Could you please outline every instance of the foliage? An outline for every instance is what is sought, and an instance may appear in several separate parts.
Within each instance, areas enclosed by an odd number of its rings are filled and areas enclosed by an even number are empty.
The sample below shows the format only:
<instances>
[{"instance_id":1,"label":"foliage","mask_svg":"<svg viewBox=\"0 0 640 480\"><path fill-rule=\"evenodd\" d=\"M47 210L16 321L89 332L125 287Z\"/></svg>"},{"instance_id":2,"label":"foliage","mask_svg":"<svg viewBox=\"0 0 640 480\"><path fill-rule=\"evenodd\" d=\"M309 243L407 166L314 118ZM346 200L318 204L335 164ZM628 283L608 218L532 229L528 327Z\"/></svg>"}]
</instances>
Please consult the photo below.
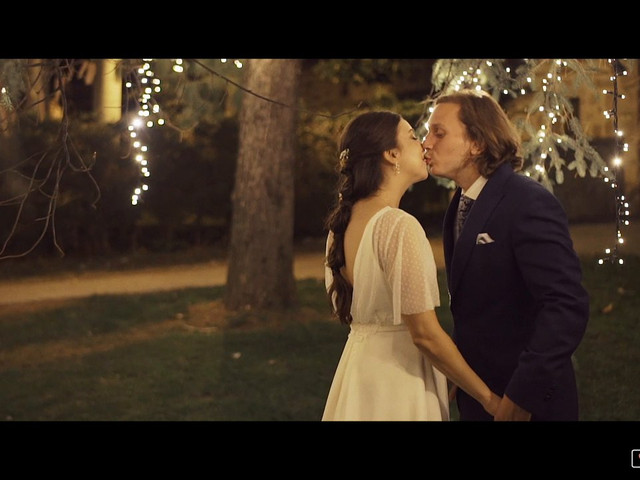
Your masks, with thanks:
<instances>
[{"instance_id":1,"label":"foliage","mask_svg":"<svg viewBox=\"0 0 640 480\"><path fill-rule=\"evenodd\" d=\"M434 64L432 78L435 93L426 102L431 102L440 94L452 88L471 88L479 86L488 91L507 109L524 111L526 115L520 116L511 111L515 123L523 138L522 153L525 159L524 172L539 181L551 190L555 184L563 184L565 171L573 171L582 178L588 173L591 177L606 176L604 169L606 165L600 154L592 145L574 111L573 102L580 87L584 86L594 92L596 88L592 76L604 69L601 61L590 59L441 59ZM442 183L452 186L450 181Z\"/></svg>"},{"instance_id":2,"label":"foliage","mask_svg":"<svg viewBox=\"0 0 640 480\"><path fill-rule=\"evenodd\" d=\"M415 124L423 114L424 106L421 101L429 91L432 60L426 59L407 60L403 59L318 59L305 61L301 99L299 135L299 154L296 166L296 237L324 235L324 221L329 210L335 201L335 190L337 158L337 139L342 128L353 116L365 110L386 109L400 111L409 122ZM444 189L436 188L431 183L414 186L403 199L403 207L428 224L434 211L442 212L442 200L448 194Z\"/></svg>"},{"instance_id":3,"label":"foliage","mask_svg":"<svg viewBox=\"0 0 640 480\"><path fill-rule=\"evenodd\" d=\"M152 61L158 77L162 78L163 88L157 96L157 102L161 107L168 126L188 136L192 136L200 123L216 125L222 121L236 115L240 107L240 103L243 92L235 85L241 83L243 72L240 66L244 63L242 59L231 60L211 59L187 60L182 63L183 70L180 74L173 71L175 64L171 59L160 59Z\"/></svg>"},{"instance_id":4,"label":"foliage","mask_svg":"<svg viewBox=\"0 0 640 480\"><path fill-rule=\"evenodd\" d=\"M58 252L62 252L57 236L56 215L58 209L79 194L72 191L66 198L60 193L64 182L74 186L79 175L93 188L94 196L90 203L93 207L99 196L99 189L91 172L95 161L96 149L86 150L76 144L72 132L82 128L71 125L68 113L74 110L74 103L67 101L66 90L74 79L82 78L84 62L73 60L26 60L0 61L0 86L5 97L2 103L5 108L0 111L0 141L3 147L0 156L0 178L3 188L0 204L9 213L3 222L3 233L0 259L29 254L41 245L42 240L46 238ZM27 138L38 129L37 138ZM22 236L29 229L30 235Z\"/></svg>"},{"instance_id":5,"label":"foliage","mask_svg":"<svg viewBox=\"0 0 640 480\"><path fill-rule=\"evenodd\" d=\"M241 62L201 59L184 60L182 74L174 71L178 63L171 59L152 60L163 87L155 96L167 124L149 132L150 189L134 209L128 204L137 173L128 148L124 121L140 107L132 89L125 89L123 123L110 126L94 124L91 100L92 60L46 59L40 62L21 59L0 60L0 109L3 134L0 138L1 231L16 234L13 247L42 243L40 251L93 254L112 249L142 249L173 251L186 245L224 241L230 218L230 200L237 150L237 115L242 95L261 95L243 88ZM593 88L592 75L602 67L594 60L567 60L560 65L548 59L306 59L299 105L287 105L300 111L295 176L295 237L324 235L323 219L333 202L336 158L335 144L342 126L355 114L366 109L389 108L400 112L420 129L432 100L455 82L480 82L511 112L527 112L512 116L522 133L527 172L550 187L563 183L567 173L581 177L602 175L602 150L584 134L573 107L576 87ZM429 182L415 186L407 194L403 205L427 224L442 214L448 199L448 188L452 182L433 177ZM31 179L45 179L33 170L41 157L64 180L57 184L56 176L48 176L50 183L35 186L22 208L18 200ZM124 80L142 88L137 74L141 59L123 59L120 64ZM35 98L33 73L38 66L50 89L43 98ZM62 117L41 121L35 112L43 105L58 109ZM559 109L555 122L538 114L538 105ZM558 73L564 81L542 81ZM16 248L2 251L1 255L20 253ZM17 214L21 216L14 232L12 226Z\"/></svg>"},{"instance_id":6,"label":"foliage","mask_svg":"<svg viewBox=\"0 0 640 480\"><path fill-rule=\"evenodd\" d=\"M25 248L29 251L38 246L40 240L50 231L52 240L45 242L46 248L64 249L63 244L73 243L73 237L77 230L85 228L87 219L96 224L106 220L101 214L118 215L120 223L124 219L119 215L118 204L122 194L122 185L126 186L126 177L119 169L127 166L118 161L118 133L115 129L104 128L96 129L84 121L61 127L57 122L46 122L35 125L24 121L19 139L4 161L12 165L4 177L5 195L2 204L6 209L2 221L3 231L8 232L3 250L4 254L20 254ZM111 175L117 178L117 185L102 198L96 179L103 180ZM58 149L52 149L50 145L59 145ZM63 134L67 139L59 140Z\"/></svg>"},{"instance_id":7,"label":"foliage","mask_svg":"<svg viewBox=\"0 0 640 480\"><path fill-rule=\"evenodd\" d=\"M321 80L328 80L335 84L349 85L354 84L371 84L378 83L395 84L398 78L413 78L415 71L415 66L401 59L374 59L342 59L320 60L312 61L313 69Z\"/></svg>"},{"instance_id":8,"label":"foliage","mask_svg":"<svg viewBox=\"0 0 640 480\"><path fill-rule=\"evenodd\" d=\"M1 100L0 105L5 111L10 111L14 110L16 105L20 103L22 97L27 89L27 86L24 81L24 76L27 63L25 59L0 59L0 83L1 87L0 96Z\"/></svg>"},{"instance_id":9,"label":"foliage","mask_svg":"<svg viewBox=\"0 0 640 480\"><path fill-rule=\"evenodd\" d=\"M153 153L154 172L149 181L149 189L139 207L144 217L138 226L153 231L155 227L167 233L156 238L156 248L176 248L180 243L176 235L181 229L191 230L196 237L181 240L193 245L213 242L222 237L229 227L230 213L229 199L233 185L238 137L237 122L232 117L213 124L203 121L198 123L190 140L178 141L173 130L157 129L150 140L150 148Z\"/></svg>"}]
</instances>

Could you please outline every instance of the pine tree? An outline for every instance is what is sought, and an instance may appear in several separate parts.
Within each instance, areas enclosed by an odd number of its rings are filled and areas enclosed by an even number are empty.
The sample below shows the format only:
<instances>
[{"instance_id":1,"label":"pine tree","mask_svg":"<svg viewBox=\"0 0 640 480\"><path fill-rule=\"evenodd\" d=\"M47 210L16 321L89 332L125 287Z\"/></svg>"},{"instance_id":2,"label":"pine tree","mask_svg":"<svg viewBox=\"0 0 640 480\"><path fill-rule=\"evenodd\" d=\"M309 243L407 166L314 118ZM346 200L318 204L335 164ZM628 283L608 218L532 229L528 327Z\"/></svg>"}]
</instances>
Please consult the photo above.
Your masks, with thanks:
<instances>
[{"instance_id":1,"label":"pine tree","mask_svg":"<svg viewBox=\"0 0 640 480\"><path fill-rule=\"evenodd\" d=\"M524 173L539 181L552 191L554 184L563 184L565 171L574 171L580 178L588 174L594 178L605 174L607 165L597 150L593 148L574 111L572 100L576 97L578 89L582 84L595 91L596 87L592 78L594 73L602 70L602 60L562 59L441 59L434 64L432 75L432 84L435 92L426 104L448 89L468 88L481 88L491 93L506 109L524 111L525 115L513 119L523 136L522 153L525 159Z\"/></svg>"}]
</instances>

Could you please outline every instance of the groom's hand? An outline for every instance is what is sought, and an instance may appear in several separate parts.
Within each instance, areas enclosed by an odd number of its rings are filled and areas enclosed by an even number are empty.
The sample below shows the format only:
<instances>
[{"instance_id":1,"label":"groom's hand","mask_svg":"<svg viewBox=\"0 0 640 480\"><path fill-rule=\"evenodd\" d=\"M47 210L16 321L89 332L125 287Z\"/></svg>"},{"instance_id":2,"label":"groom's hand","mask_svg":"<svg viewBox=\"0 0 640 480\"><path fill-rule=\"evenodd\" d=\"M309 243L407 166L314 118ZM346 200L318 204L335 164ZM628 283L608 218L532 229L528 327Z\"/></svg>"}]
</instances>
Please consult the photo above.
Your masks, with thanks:
<instances>
[{"instance_id":1,"label":"groom's hand","mask_svg":"<svg viewBox=\"0 0 640 480\"><path fill-rule=\"evenodd\" d=\"M495 421L531 421L531 413L525 410L516 404L505 394L502 398L494 418Z\"/></svg>"}]
</instances>

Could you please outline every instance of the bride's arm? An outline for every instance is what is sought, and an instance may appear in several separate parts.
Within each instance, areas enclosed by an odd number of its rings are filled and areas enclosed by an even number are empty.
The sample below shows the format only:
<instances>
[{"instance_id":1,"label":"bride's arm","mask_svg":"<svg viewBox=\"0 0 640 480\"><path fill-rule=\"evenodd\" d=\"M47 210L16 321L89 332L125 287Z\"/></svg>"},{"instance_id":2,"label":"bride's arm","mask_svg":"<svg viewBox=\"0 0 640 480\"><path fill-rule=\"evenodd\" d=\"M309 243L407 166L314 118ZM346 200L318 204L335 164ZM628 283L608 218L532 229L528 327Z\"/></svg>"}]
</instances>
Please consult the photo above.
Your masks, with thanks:
<instances>
[{"instance_id":1,"label":"bride's arm","mask_svg":"<svg viewBox=\"0 0 640 480\"><path fill-rule=\"evenodd\" d=\"M411 315L402 315L403 321L407 324L415 345L430 361L440 371L452 382L479 402L490 415L495 415L501 398L490 390L490 389L468 364L449 335L442 329L434 309L425 312Z\"/></svg>"}]
</instances>

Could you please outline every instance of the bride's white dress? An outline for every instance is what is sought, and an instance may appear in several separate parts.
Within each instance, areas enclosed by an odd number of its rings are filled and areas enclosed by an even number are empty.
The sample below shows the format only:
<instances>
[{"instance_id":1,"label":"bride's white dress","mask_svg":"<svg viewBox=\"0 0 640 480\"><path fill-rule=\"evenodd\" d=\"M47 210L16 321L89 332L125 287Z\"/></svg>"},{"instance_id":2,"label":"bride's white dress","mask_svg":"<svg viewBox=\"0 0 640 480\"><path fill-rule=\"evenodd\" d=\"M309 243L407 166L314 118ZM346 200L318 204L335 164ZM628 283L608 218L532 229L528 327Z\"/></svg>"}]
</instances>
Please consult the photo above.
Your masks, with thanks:
<instances>
[{"instance_id":1,"label":"bride's white dress","mask_svg":"<svg viewBox=\"0 0 640 480\"><path fill-rule=\"evenodd\" d=\"M425 420L434 421L449 420L449 408L446 377L432 365L413 343L411 336L400 314L414 314L433 309L440 305L436 266L430 244L422 227L415 217L398 208L386 207L376 213L368 222L357 252L354 267L354 285L351 312L353 319L348 337L331 385L323 415L322 421L344 420L349 421L408 421ZM331 269L325 268L325 280L327 289L332 279ZM333 237L330 233L327 239L327 250Z\"/></svg>"}]
</instances>

